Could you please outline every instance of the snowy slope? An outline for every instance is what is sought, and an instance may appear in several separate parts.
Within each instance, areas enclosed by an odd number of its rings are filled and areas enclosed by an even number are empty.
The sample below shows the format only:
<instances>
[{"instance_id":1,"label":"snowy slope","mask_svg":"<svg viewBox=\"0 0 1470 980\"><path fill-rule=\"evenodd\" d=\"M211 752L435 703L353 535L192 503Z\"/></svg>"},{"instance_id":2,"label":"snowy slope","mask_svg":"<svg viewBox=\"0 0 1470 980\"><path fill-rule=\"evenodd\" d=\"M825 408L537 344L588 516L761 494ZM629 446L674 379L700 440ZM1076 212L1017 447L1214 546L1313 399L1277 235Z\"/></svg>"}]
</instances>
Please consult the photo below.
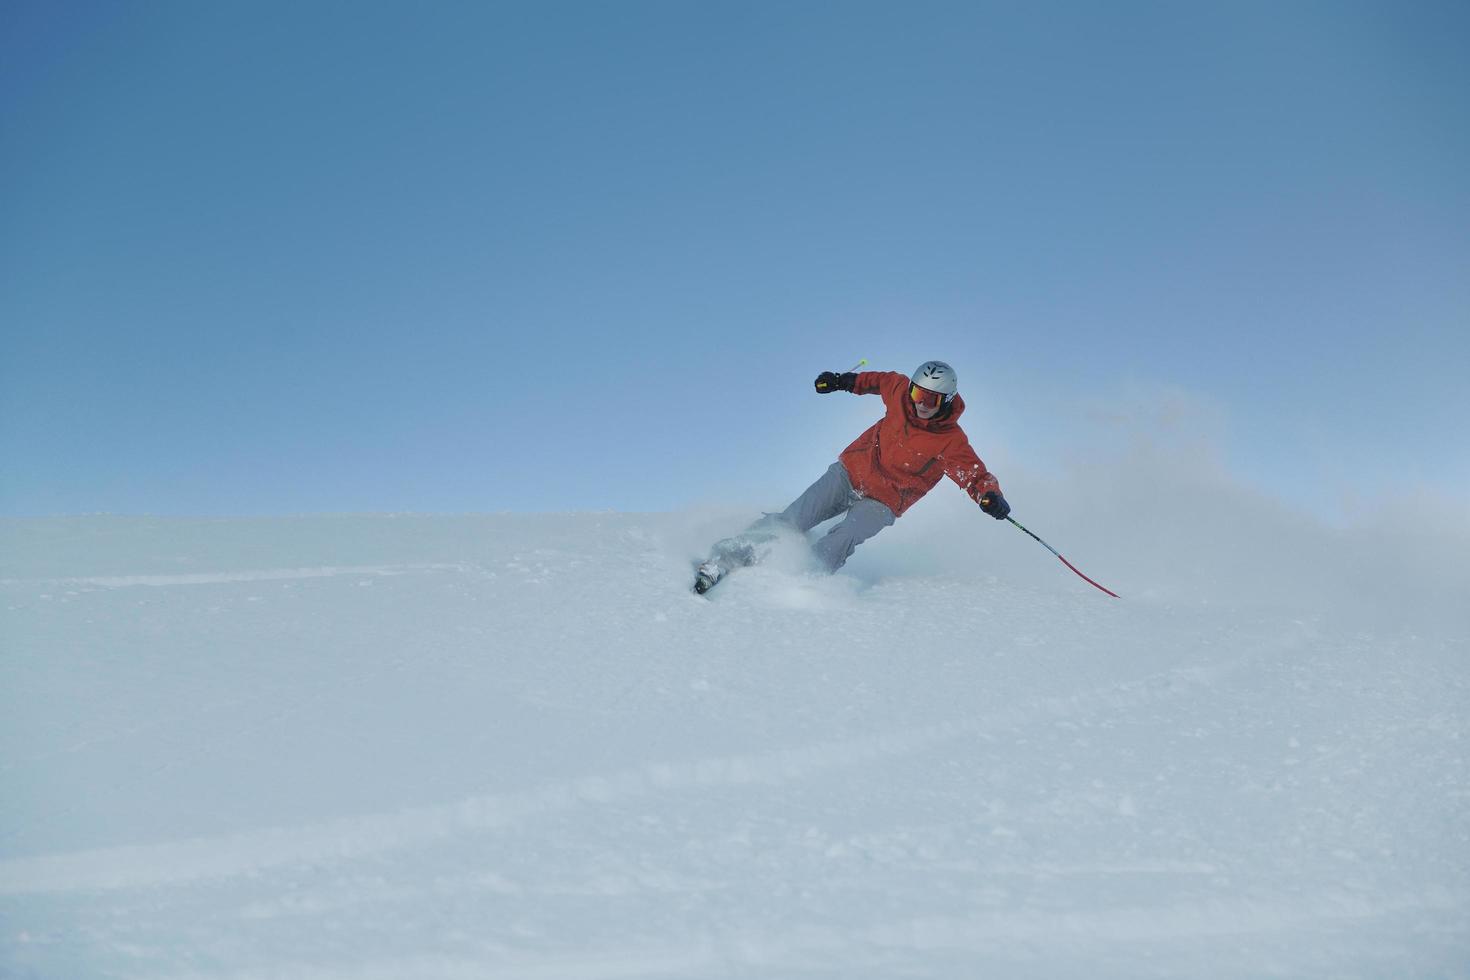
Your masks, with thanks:
<instances>
[{"instance_id":1,"label":"snowy slope","mask_svg":"<svg viewBox=\"0 0 1470 980\"><path fill-rule=\"evenodd\" d=\"M689 559L743 514L315 518L223 521L88 517L0 525L0 967L3 977L296 978L1459 976L1470 974L1470 767L1466 758L1468 646L1459 612L1434 621L1398 603L1367 616L1349 541L1328 557L1324 588L1290 593L1302 539L1248 577L1273 588L1218 589L1242 570L1225 545L1166 535L1129 554L1099 546L1066 524L1055 544L1125 599L1108 600L1014 530L973 519L958 533L934 507L881 536L835 578L812 576L792 548L699 599L688 592ZM1171 569L1158 563L1167 544L1216 557Z\"/></svg>"}]
</instances>

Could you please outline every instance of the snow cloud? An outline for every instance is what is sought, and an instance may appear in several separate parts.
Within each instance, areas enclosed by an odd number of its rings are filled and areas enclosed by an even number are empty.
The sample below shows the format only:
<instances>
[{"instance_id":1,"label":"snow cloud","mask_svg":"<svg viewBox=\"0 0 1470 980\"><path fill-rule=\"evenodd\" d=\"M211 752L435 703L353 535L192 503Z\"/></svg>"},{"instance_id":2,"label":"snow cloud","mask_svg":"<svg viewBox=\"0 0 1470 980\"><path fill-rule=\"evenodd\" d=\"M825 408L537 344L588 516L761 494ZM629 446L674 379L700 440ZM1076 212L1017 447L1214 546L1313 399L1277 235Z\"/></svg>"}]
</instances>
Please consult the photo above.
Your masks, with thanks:
<instances>
[{"instance_id":1,"label":"snow cloud","mask_svg":"<svg viewBox=\"0 0 1470 980\"><path fill-rule=\"evenodd\" d=\"M1363 487L1377 503L1357 507L1340 521L1332 523L1262 486L1248 466L1233 462L1224 448L1229 418L1222 408L1174 387L1150 394L1137 390L1104 406L1075 406L1072 444L1047 447L1043 458L1001 444L986 454L988 463L1000 475L1015 517L1089 575L1130 599L1307 608L1377 626L1411 628L1420 623L1470 629L1470 506L1429 487L1400 488L1374 474L1363 474ZM1044 588L1073 588L1078 580L1024 534L978 514L970 500L944 484L888 532L864 547L850 564L854 573L875 580L886 575L971 572Z\"/></svg>"}]
</instances>

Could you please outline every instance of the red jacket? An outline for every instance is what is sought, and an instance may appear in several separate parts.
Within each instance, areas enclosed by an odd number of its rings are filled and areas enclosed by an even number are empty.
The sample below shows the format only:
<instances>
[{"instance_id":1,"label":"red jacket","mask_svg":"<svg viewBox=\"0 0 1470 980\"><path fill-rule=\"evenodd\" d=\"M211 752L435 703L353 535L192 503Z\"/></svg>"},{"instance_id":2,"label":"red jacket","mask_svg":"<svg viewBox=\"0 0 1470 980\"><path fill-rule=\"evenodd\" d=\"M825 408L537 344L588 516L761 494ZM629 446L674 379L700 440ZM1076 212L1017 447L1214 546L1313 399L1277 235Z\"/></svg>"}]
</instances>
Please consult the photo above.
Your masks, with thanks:
<instances>
[{"instance_id":1,"label":"red jacket","mask_svg":"<svg viewBox=\"0 0 1470 980\"><path fill-rule=\"evenodd\" d=\"M938 417L926 421L918 418L913 401L908 396L910 382L907 376L893 372L862 372L857 375L853 390L855 394L879 394L887 407L884 417L855 440L839 457L856 491L883 503L899 516L937 484L946 475L978 502L983 494L1001 490L997 480L973 450L958 421L966 406L958 394Z\"/></svg>"}]
</instances>

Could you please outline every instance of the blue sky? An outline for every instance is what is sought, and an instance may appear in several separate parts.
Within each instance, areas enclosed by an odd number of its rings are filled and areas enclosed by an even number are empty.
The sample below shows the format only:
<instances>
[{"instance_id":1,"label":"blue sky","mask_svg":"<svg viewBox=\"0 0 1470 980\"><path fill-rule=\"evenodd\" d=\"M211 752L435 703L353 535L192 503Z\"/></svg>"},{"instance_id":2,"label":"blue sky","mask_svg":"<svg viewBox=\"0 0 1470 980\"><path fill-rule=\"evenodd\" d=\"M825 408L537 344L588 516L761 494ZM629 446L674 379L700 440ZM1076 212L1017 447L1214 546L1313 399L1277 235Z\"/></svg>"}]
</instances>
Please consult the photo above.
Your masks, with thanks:
<instances>
[{"instance_id":1,"label":"blue sky","mask_svg":"<svg viewBox=\"0 0 1470 980\"><path fill-rule=\"evenodd\" d=\"M1470 482L1470 395L1470 7L1458 3L998 4L738 3L9 3L0 14L0 515L74 513L243 514L357 511L656 510L714 501L783 506L873 418L876 401L812 394L811 377L859 360L906 373L928 357L952 362L970 406L965 427L1012 497L1053 468L1100 459L1140 438L1202 442L1247 483L1325 516L1413 488L1463 501Z\"/></svg>"}]
</instances>

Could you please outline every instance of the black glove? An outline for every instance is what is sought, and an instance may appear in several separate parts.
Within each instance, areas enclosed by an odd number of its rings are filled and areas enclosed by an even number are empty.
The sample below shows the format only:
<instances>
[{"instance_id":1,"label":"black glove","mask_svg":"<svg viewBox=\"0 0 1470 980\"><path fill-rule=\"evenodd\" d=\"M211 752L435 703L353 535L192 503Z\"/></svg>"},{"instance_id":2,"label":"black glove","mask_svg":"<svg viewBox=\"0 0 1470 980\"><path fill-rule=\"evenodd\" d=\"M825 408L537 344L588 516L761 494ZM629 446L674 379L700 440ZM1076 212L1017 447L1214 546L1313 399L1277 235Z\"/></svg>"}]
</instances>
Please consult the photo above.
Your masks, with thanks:
<instances>
[{"instance_id":1,"label":"black glove","mask_svg":"<svg viewBox=\"0 0 1470 980\"><path fill-rule=\"evenodd\" d=\"M1001 493L996 491L983 494L979 501L979 505L983 512L999 520L1005 519L1009 515L1011 508Z\"/></svg>"},{"instance_id":2,"label":"black glove","mask_svg":"<svg viewBox=\"0 0 1470 980\"><path fill-rule=\"evenodd\" d=\"M853 371L839 375L833 372L827 371L820 374L815 381L815 388L818 393L828 393L838 390L852 392L857 375Z\"/></svg>"}]
</instances>

